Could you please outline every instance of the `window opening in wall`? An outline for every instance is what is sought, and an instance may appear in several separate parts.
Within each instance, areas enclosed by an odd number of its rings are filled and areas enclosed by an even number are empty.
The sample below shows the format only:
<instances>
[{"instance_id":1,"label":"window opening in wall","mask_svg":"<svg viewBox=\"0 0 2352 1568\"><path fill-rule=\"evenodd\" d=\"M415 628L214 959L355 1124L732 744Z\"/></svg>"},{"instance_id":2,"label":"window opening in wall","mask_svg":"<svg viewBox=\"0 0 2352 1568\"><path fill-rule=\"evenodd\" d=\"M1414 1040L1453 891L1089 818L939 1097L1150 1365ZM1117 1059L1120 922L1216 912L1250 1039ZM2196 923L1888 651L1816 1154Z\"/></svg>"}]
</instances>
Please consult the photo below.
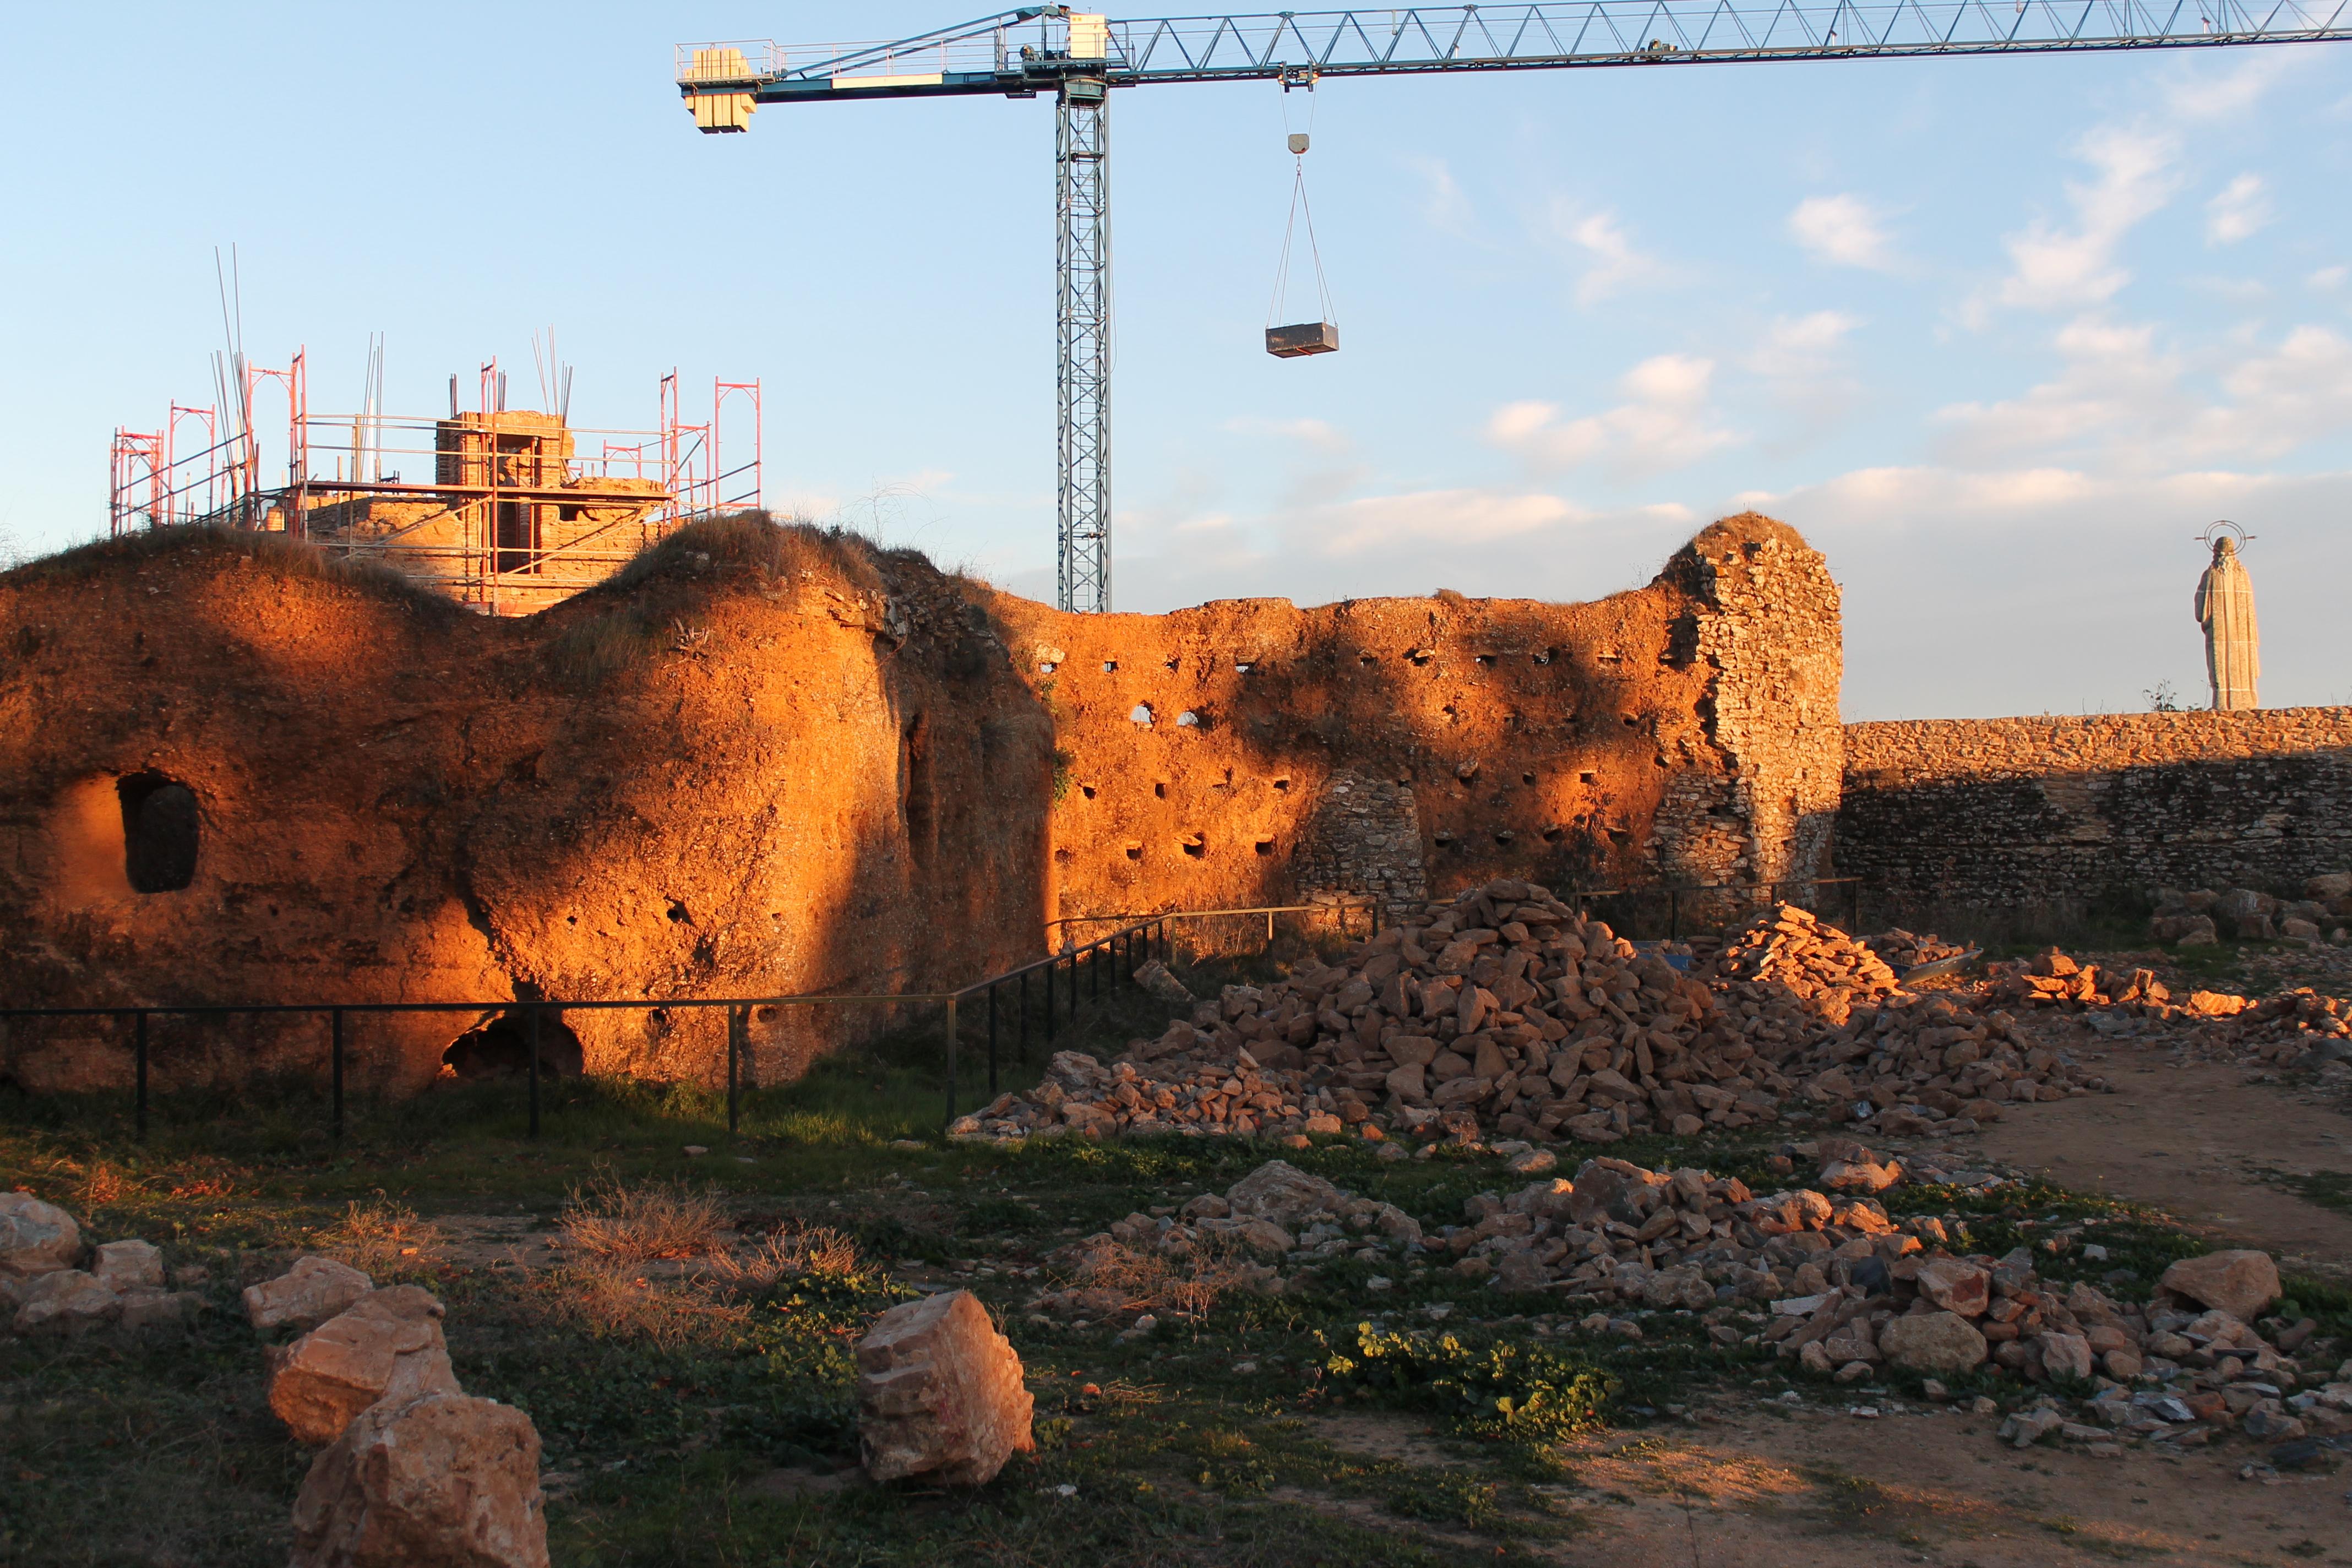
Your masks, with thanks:
<instances>
[{"instance_id":1,"label":"window opening in wall","mask_svg":"<svg viewBox=\"0 0 2352 1568\"><path fill-rule=\"evenodd\" d=\"M1205 857L1205 839L1200 833L1189 835L1181 841L1182 851L1188 858L1198 859Z\"/></svg>"},{"instance_id":2,"label":"window opening in wall","mask_svg":"<svg viewBox=\"0 0 2352 1568\"><path fill-rule=\"evenodd\" d=\"M1377 657L1370 652L1360 654L1360 664L1366 667L1370 667L1377 664Z\"/></svg>"},{"instance_id":3,"label":"window opening in wall","mask_svg":"<svg viewBox=\"0 0 2352 1568\"><path fill-rule=\"evenodd\" d=\"M1049 661L1041 661L1037 668L1041 674L1050 675L1055 672L1058 667L1056 663Z\"/></svg>"},{"instance_id":4,"label":"window opening in wall","mask_svg":"<svg viewBox=\"0 0 2352 1568\"><path fill-rule=\"evenodd\" d=\"M1066 847L1057 847L1054 852L1053 858L1056 863L1068 863L1073 858L1073 851Z\"/></svg>"},{"instance_id":5,"label":"window opening in wall","mask_svg":"<svg viewBox=\"0 0 2352 1568\"><path fill-rule=\"evenodd\" d=\"M1291 781L1288 776L1277 776L1272 780L1273 788L1279 792L1286 792L1291 787Z\"/></svg>"},{"instance_id":6,"label":"window opening in wall","mask_svg":"<svg viewBox=\"0 0 2352 1568\"><path fill-rule=\"evenodd\" d=\"M1143 852L1143 847L1140 842L1129 841L1125 845L1125 855L1129 861L1140 861Z\"/></svg>"},{"instance_id":7,"label":"window opening in wall","mask_svg":"<svg viewBox=\"0 0 2352 1568\"><path fill-rule=\"evenodd\" d=\"M1558 843L1565 837L1565 829L1556 825L1544 829L1541 836L1547 843Z\"/></svg>"},{"instance_id":8,"label":"window opening in wall","mask_svg":"<svg viewBox=\"0 0 2352 1568\"><path fill-rule=\"evenodd\" d=\"M1494 840L1498 846L1507 846L1515 841L1516 834L1512 829L1496 830L1493 835Z\"/></svg>"},{"instance_id":9,"label":"window opening in wall","mask_svg":"<svg viewBox=\"0 0 2352 1568\"><path fill-rule=\"evenodd\" d=\"M1154 782L1153 792L1156 798L1166 799L1168 791L1167 781L1162 780Z\"/></svg>"},{"instance_id":10,"label":"window opening in wall","mask_svg":"<svg viewBox=\"0 0 2352 1568\"><path fill-rule=\"evenodd\" d=\"M1496 656L1490 654L1481 654L1475 656L1476 664L1483 668L1492 668L1497 662Z\"/></svg>"},{"instance_id":11,"label":"window opening in wall","mask_svg":"<svg viewBox=\"0 0 2352 1568\"><path fill-rule=\"evenodd\" d=\"M1236 662L1234 666L1234 672L1239 675L1247 675L1253 671L1255 665L1250 662Z\"/></svg>"},{"instance_id":12,"label":"window opening in wall","mask_svg":"<svg viewBox=\"0 0 2352 1568\"><path fill-rule=\"evenodd\" d=\"M126 877L134 890L144 895L180 890L191 886L198 859L201 828L197 801L191 788L158 772L145 771L119 777L117 786L122 823Z\"/></svg>"},{"instance_id":13,"label":"window opening in wall","mask_svg":"<svg viewBox=\"0 0 2352 1568\"><path fill-rule=\"evenodd\" d=\"M1179 670L1181 666L1181 658L1170 658L1165 662L1165 668L1171 672Z\"/></svg>"},{"instance_id":14,"label":"window opening in wall","mask_svg":"<svg viewBox=\"0 0 2352 1568\"><path fill-rule=\"evenodd\" d=\"M1256 854L1262 857L1270 857L1275 854L1276 843L1272 837L1261 837L1255 840L1254 847Z\"/></svg>"},{"instance_id":15,"label":"window opening in wall","mask_svg":"<svg viewBox=\"0 0 2352 1568\"><path fill-rule=\"evenodd\" d=\"M1097 791L1096 786L1081 784L1080 789L1085 799L1091 800L1097 798Z\"/></svg>"},{"instance_id":16,"label":"window opening in wall","mask_svg":"<svg viewBox=\"0 0 2352 1568\"><path fill-rule=\"evenodd\" d=\"M1590 785L1596 782L1597 774L1592 771L1583 771L1579 773L1579 779L1581 784Z\"/></svg>"},{"instance_id":17,"label":"window opening in wall","mask_svg":"<svg viewBox=\"0 0 2352 1568\"><path fill-rule=\"evenodd\" d=\"M1153 721L1153 711L1149 704L1139 703L1129 712L1130 721L1141 728L1150 728Z\"/></svg>"},{"instance_id":18,"label":"window opening in wall","mask_svg":"<svg viewBox=\"0 0 2352 1568\"><path fill-rule=\"evenodd\" d=\"M1522 777L1523 784L1533 785L1537 783L1537 775L1532 773L1523 773Z\"/></svg>"},{"instance_id":19,"label":"window opening in wall","mask_svg":"<svg viewBox=\"0 0 2352 1568\"><path fill-rule=\"evenodd\" d=\"M1177 721L1178 727L1199 727L1201 722L1198 715L1194 711L1186 710L1180 713Z\"/></svg>"},{"instance_id":20,"label":"window opening in wall","mask_svg":"<svg viewBox=\"0 0 2352 1568\"><path fill-rule=\"evenodd\" d=\"M1538 665L1548 665L1556 657L1557 648L1548 647L1533 656L1532 662Z\"/></svg>"},{"instance_id":21,"label":"window opening in wall","mask_svg":"<svg viewBox=\"0 0 2352 1568\"><path fill-rule=\"evenodd\" d=\"M1433 650L1418 647L1408 650L1406 657L1411 663L1417 667L1423 667L1429 664L1433 658Z\"/></svg>"},{"instance_id":22,"label":"window opening in wall","mask_svg":"<svg viewBox=\"0 0 2352 1568\"><path fill-rule=\"evenodd\" d=\"M1104 660L1102 669L1104 673L1115 673L1118 668L1118 664L1115 660Z\"/></svg>"}]
</instances>

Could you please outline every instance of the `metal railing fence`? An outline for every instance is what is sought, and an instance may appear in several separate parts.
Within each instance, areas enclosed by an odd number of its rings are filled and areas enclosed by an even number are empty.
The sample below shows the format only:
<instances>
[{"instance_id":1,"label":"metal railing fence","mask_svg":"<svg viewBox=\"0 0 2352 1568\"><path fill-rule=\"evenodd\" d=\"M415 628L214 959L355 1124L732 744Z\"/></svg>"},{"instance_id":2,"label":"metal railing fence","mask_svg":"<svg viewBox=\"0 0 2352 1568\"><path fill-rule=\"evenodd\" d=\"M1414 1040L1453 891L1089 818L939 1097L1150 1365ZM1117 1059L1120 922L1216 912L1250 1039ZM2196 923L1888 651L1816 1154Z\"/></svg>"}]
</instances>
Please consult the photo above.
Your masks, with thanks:
<instances>
[{"instance_id":1,"label":"metal railing fence","mask_svg":"<svg viewBox=\"0 0 2352 1568\"><path fill-rule=\"evenodd\" d=\"M0 1026L21 1020L106 1019L128 1023L131 1037L134 1136L144 1142L150 1122L151 1019L316 1016L327 1021L329 1135L339 1145L346 1131L347 1022L353 1017L401 1015L472 1015L483 1026L519 1016L522 1021L528 1137L539 1137L542 1123L544 1019L551 1015L630 1010L655 1012L726 1010L726 1112L730 1133L740 1131L744 1058L754 1012L792 1007L941 1005L946 1123L958 1116L962 1006L976 1000L983 1007L988 1095L999 1095L1003 1048L1008 1034L1018 1061L1026 1064L1034 1030L1049 1047L1086 1004L1135 984L1136 972L1148 958L1173 959L1171 923L1264 918L1268 951L1276 942L1277 916L1318 915L1328 918L1343 938L1362 910L1370 936L1382 929L1383 909L1376 900L1352 895L1318 903L1058 918L1046 930L1109 923L1115 929L954 990L866 994L809 994L763 996L597 999L517 998L471 1001L205 1003L0 1007ZM1580 910L1613 899L1667 897L1669 937L1678 937L1686 896L1713 893L1776 896L1783 888L1845 886L1851 909L1859 912L1860 883L1854 878L1808 878L1761 883L1570 889L1556 896Z\"/></svg>"}]
</instances>

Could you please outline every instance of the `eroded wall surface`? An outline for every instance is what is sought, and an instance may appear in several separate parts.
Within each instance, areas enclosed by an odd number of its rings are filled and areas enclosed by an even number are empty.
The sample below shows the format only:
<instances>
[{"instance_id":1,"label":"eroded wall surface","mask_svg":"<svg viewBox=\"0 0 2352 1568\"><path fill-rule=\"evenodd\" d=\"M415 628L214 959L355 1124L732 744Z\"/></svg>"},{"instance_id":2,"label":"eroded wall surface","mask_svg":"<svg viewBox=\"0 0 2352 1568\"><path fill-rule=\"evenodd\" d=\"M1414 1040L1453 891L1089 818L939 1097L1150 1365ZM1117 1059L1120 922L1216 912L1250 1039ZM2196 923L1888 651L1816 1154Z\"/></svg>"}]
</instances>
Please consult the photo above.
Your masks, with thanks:
<instances>
[{"instance_id":1,"label":"eroded wall surface","mask_svg":"<svg viewBox=\"0 0 2352 1568\"><path fill-rule=\"evenodd\" d=\"M2352 708L2328 708L1861 723L1846 727L1843 803L1837 821L1837 866L1885 891L1960 902L2029 902L2160 887L2299 886L2309 875L2352 867Z\"/></svg>"},{"instance_id":2,"label":"eroded wall surface","mask_svg":"<svg viewBox=\"0 0 2352 1568\"><path fill-rule=\"evenodd\" d=\"M1561 887L1741 883L1820 874L1839 792L1841 639L1838 592L1822 559L1786 525L1749 513L1706 529L1649 585L1583 605L1465 598L1368 599L1303 610L1284 600L1224 601L1160 616L1066 616L1024 600L996 605L1024 675L1055 719L1065 784L1053 813L1053 905L1058 916L1275 904L1339 891L1404 906L1506 874Z\"/></svg>"},{"instance_id":3,"label":"eroded wall surface","mask_svg":"<svg viewBox=\"0 0 2352 1568\"><path fill-rule=\"evenodd\" d=\"M1285 601L1225 601L1163 616L1071 616L939 572L919 556L748 519L682 531L608 584L531 618L489 618L272 536L161 535L90 548L0 576L0 991L14 1005L689 998L949 990L1006 969L1065 935L1058 920L1358 896L1401 908L1507 873L1569 887L1750 881L1819 874L1838 784L1838 597L1821 558L1780 523L1744 515L1704 531L1648 585L1586 605L1436 596L1298 608ZM589 1071L712 1079L726 1059L722 1015L673 1007L570 1013ZM321 1066L326 1020L284 1016L230 1027L159 1023L155 1069L162 1084ZM12 1026L0 1045L0 1073L36 1089L121 1082L130 1070L126 1031L97 1022ZM361 1087L415 1087L478 1016L352 1017L352 1079ZM754 1079L790 1076L814 1051L898 1019L831 1006L755 1012L749 1042Z\"/></svg>"},{"instance_id":4,"label":"eroded wall surface","mask_svg":"<svg viewBox=\"0 0 2352 1568\"><path fill-rule=\"evenodd\" d=\"M926 565L880 569L859 552L800 548L787 559L731 562L681 547L628 589L591 594L530 621L497 620L299 559L297 546L247 537L99 549L0 578L0 965L13 1004L730 996L937 989L1003 967L1032 951L1044 910L1044 802L1050 790L1050 728L976 608ZM724 1055L719 1013L572 1013L590 1070L707 1077ZM231 1029L159 1023L156 1068L163 1081L320 1063L324 1019L278 1020ZM121 780L163 777L194 793L202 833L188 886L142 893L129 880ZM12 1028L0 1070L34 1089L121 1080L129 1069L124 1032L95 1025ZM471 1017L352 1017L354 1068L362 1086L421 1083ZM875 1014L786 1009L754 1019L754 1071L773 1076L814 1045L878 1021Z\"/></svg>"}]
</instances>

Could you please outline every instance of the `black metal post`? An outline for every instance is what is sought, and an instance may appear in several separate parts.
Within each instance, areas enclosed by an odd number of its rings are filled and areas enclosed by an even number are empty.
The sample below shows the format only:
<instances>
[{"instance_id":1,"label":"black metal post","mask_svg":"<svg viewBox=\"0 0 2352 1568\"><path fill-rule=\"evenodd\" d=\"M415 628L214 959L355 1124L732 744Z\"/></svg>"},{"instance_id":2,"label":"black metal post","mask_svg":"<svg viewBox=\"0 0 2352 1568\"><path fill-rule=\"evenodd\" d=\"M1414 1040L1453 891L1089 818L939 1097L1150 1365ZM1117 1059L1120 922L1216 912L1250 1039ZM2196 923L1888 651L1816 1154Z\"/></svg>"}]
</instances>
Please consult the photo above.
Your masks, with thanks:
<instances>
[{"instance_id":1,"label":"black metal post","mask_svg":"<svg viewBox=\"0 0 2352 1568\"><path fill-rule=\"evenodd\" d=\"M952 1125L957 1116L957 1090L958 1003L951 995L945 1003L946 1076L946 1125Z\"/></svg>"},{"instance_id":2,"label":"black metal post","mask_svg":"<svg viewBox=\"0 0 2352 1568\"><path fill-rule=\"evenodd\" d=\"M1090 1002L1099 1002L1101 991L1102 943L1099 940L1086 949L1088 984L1088 998Z\"/></svg>"},{"instance_id":3,"label":"black metal post","mask_svg":"<svg viewBox=\"0 0 2352 1568\"><path fill-rule=\"evenodd\" d=\"M528 1137L537 1139L541 1132L541 1038L540 1010L535 1006L528 1008L527 1047L528 1110Z\"/></svg>"},{"instance_id":4,"label":"black metal post","mask_svg":"<svg viewBox=\"0 0 2352 1568\"><path fill-rule=\"evenodd\" d=\"M989 1094L992 1101L998 1096L998 1027L997 984L992 982L987 989L987 1033L989 1077L988 1083Z\"/></svg>"},{"instance_id":5,"label":"black metal post","mask_svg":"<svg viewBox=\"0 0 2352 1568\"><path fill-rule=\"evenodd\" d=\"M135 1137L140 1142L145 1142L148 1128L149 1082L149 1014L143 1009L136 1013L134 1026L135 1091Z\"/></svg>"},{"instance_id":6,"label":"black metal post","mask_svg":"<svg viewBox=\"0 0 2352 1568\"><path fill-rule=\"evenodd\" d=\"M331 1014L331 1137L338 1145L341 1142L345 1128L344 1096L345 1052L344 1012L335 1007Z\"/></svg>"},{"instance_id":7,"label":"black metal post","mask_svg":"<svg viewBox=\"0 0 2352 1568\"><path fill-rule=\"evenodd\" d=\"M740 1128L740 1072L746 1009L731 1005L727 1010L727 1099L728 1124L730 1136L736 1134Z\"/></svg>"}]
</instances>

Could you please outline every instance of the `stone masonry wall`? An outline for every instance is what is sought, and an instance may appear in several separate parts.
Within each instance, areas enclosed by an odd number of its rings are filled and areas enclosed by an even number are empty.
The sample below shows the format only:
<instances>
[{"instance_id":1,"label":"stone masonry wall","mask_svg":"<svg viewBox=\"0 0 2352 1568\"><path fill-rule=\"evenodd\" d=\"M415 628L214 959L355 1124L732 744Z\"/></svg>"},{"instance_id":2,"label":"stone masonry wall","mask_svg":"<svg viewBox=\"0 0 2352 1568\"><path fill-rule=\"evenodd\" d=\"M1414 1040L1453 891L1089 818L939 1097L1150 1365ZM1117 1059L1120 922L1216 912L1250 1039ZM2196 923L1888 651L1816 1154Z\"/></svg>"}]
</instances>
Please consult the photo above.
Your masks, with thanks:
<instances>
[{"instance_id":1,"label":"stone masonry wall","mask_svg":"<svg viewBox=\"0 0 2352 1568\"><path fill-rule=\"evenodd\" d=\"M1844 799L1835 825L1837 868L1886 891L1960 902L2031 902L2157 887L2298 887L2309 875L2352 867L2352 707L1862 723L1845 727Z\"/></svg>"},{"instance_id":2,"label":"stone masonry wall","mask_svg":"<svg viewBox=\"0 0 2352 1568\"><path fill-rule=\"evenodd\" d=\"M1004 595L988 602L1021 670L1053 719L1064 784L1053 813L1053 913L1069 921L1149 911L1293 903L1317 894L1368 895L1400 905L1507 875L1565 889L1738 883L1822 874L1839 781L1841 641L1839 595L1822 557L1782 522L1745 513L1704 529L1648 584L1581 605L1435 596L1354 600L1308 609L1271 599L1221 601L1161 616L1072 616Z\"/></svg>"}]
</instances>

